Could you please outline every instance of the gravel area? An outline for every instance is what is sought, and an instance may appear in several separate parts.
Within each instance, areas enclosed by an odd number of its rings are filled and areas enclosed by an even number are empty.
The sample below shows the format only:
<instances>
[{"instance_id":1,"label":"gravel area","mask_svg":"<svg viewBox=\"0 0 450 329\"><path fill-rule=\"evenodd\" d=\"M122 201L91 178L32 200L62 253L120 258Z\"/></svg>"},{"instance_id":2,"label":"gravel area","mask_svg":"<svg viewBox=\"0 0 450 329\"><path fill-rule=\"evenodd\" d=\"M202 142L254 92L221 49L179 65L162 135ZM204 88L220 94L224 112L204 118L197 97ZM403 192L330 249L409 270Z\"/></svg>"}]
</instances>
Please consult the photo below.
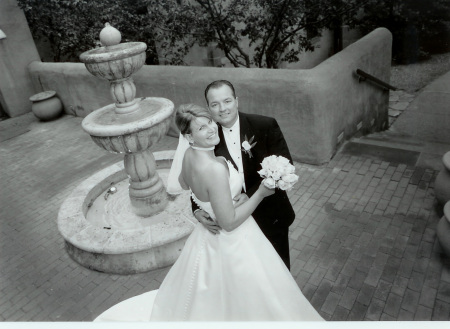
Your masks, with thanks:
<instances>
[{"instance_id":1,"label":"gravel area","mask_svg":"<svg viewBox=\"0 0 450 329\"><path fill-rule=\"evenodd\" d=\"M391 75L390 84L407 92L412 94L416 94L424 87L432 81L450 70L450 51L449 53L432 55L430 59L422 61L418 63L406 65L393 65L391 69Z\"/></svg>"}]
</instances>

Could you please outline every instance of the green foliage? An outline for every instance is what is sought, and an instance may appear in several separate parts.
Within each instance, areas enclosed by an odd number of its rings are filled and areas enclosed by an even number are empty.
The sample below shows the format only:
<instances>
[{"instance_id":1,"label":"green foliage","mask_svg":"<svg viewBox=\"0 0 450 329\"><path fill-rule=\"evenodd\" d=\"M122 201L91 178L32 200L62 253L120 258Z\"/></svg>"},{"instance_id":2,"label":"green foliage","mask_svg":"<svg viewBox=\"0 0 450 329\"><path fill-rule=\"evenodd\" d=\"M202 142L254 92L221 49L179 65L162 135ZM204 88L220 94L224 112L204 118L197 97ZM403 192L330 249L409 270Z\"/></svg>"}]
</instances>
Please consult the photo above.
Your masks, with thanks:
<instances>
[{"instance_id":1,"label":"green foliage","mask_svg":"<svg viewBox=\"0 0 450 329\"><path fill-rule=\"evenodd\" d=\"M393 35L393 60L399 63L413 63L425 57L431 53L450 51L450 0L371 0L364 6L364 14L352 23L358 26L363 32L367 33L378 27L385 27L389 29Z\"/></svg>"}]
</instances>

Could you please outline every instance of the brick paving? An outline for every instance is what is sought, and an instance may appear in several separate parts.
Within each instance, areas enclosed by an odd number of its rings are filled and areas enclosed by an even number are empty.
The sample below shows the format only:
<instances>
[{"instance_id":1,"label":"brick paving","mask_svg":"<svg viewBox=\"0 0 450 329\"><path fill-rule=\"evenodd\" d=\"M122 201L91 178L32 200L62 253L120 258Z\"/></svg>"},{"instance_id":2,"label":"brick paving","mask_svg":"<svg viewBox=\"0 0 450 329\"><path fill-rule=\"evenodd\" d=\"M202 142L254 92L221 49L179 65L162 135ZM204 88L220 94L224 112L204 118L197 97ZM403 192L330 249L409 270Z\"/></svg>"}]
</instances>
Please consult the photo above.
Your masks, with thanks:
<instances>
[{"instance_id":1,"label":"brick paving","mask_svg":"<svg viewBox=\"0 0 450 329\"><path fill-rule=\"evenodd\" d=\"M289 194L297 216L290 230L291 272L305 295L325 319L335 321L450 320L450 259L444 256L436 238L435 227L442 214L442 208L434 200L433 183L438 171L372 157L361 153L356 156L339 151L330 163L320 166L295 163L301 180ZM2 165L0 169L1 196L0 227L0 321L91 321L104 310L125 299L150 290L157 289L167 273L167 268L134 275L112 275L89 270L79 265L70 258L64 248L64 241L57 228L56 219L60 205L74 187L95 172L122 159L120 155L110 154L98 148L82 130L80 118L65 116L50 122L40 122L28 115L0 122L0 128L4 129L24 121L28 127L20 134L1 142ZM167 136L156 149L175 149L177 140Z\"/></svg>"}]
</instances>

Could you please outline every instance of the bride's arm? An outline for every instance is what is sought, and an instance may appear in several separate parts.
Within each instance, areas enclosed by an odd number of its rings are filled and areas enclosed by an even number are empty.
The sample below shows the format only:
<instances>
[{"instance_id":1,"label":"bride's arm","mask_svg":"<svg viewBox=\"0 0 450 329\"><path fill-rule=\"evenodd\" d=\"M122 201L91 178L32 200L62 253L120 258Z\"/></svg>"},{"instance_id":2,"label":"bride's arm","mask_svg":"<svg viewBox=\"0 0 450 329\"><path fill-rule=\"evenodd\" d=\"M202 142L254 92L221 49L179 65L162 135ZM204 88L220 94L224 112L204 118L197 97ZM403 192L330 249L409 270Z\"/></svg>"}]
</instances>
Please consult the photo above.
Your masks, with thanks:
<instances>
[{"instance_id":1,"label":"bride's arm","mask_svg":"<svg viewBox=\"0 0 450 329\"><path fill-rule=\"evenodd\" d=\"M261 186L248 201L244 203L235 209L232 201L228 173L227 169L222 164L218 163L211 166L206 174L209 183L208 188L209 199L214 212L216 216L216 219L221 228L228 232L233 230L240 226L254 211L258 205L265 197L274 193L274 191Z\"/></svg>"}]
</instances>

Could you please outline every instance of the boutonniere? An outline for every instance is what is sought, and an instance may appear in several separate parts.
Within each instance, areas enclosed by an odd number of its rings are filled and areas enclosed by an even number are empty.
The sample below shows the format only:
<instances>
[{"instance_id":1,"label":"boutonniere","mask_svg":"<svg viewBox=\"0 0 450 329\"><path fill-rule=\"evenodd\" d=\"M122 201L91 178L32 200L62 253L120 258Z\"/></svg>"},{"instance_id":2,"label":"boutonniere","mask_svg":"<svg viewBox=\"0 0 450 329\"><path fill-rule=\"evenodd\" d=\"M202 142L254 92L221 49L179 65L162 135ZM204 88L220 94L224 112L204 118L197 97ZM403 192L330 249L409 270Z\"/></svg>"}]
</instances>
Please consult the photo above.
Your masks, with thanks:
<instances>
[{"instance_id":1,"label":"boutonniere","mask_svg":"<svg viewBox=\"0 0 450 329\"><path fill-rule=\"evenodd\" d=\"M251 149L255 146L257 142L252 143L254 139L254 136L251 137L250 140L248 140L246 134L244 137L245 139L243 143L242 141L242 147L241 151L242 151L249 155L250 158L252 158L252 154Z\"/></svg>"}]
</instances>

